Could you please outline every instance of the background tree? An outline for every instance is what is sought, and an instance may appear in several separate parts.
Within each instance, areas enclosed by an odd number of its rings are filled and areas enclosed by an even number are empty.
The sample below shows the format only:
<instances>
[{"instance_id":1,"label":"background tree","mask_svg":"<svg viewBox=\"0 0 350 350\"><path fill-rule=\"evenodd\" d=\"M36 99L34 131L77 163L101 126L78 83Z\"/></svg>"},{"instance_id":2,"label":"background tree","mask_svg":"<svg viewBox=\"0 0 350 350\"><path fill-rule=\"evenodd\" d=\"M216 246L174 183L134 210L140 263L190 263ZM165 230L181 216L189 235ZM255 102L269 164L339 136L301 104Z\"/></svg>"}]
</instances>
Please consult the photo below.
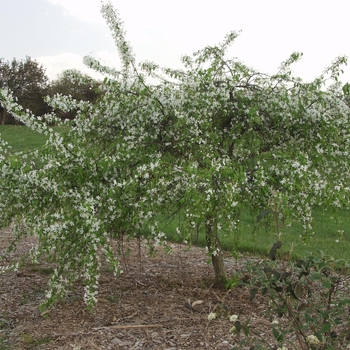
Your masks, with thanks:
<instances>
[{"instance_id":1,"label":"background tree","mask_svg":"<svg viewBox=\"0 0 350 350\"><path fill-rule=\"evenodd\" d=\"M69 69L71 70L66 70L61 73L56 80L52 81L50 85L49 92L50 97L56 94L70 95L74 99L78 101L89 101L94 103L100 94L99 89L100 82L83 73L75 69ZM56 111L61 117L63 119L74 119L76 115L76 111L65 112L61 111Z\"/></svg>"},{"instance_id":2,"label":"background tree","mask_svg":"<svg viewBox=\"0 0 350 350\"><path fill-rule=\"evenodd\" d=\"M24 108L29 109L37 116L46 112L48 107L44 101L44 97L48 90L48 78L42 65L28 57L25 59L20 61L15 59L15 58L10 62L0 59L0 87L10 89L17 100ZM1 115L0 124L12 123L17 121L11 117L3 106L0 106L0 113Z\"/></svg>"}]
</instances>

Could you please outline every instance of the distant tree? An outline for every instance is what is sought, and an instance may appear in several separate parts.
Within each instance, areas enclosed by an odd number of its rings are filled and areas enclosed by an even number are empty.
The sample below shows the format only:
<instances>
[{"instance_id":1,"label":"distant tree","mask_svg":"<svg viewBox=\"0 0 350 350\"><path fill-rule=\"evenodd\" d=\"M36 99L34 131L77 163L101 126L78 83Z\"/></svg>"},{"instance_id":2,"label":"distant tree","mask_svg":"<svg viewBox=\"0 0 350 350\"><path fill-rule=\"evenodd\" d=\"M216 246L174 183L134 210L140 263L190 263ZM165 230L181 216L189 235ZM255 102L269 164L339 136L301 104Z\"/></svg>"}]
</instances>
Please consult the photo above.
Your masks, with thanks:
<instances>
[{"instance_id":1,"label":"distant tree","mask_svg":"<svg viewBox=\"0 0 350 350\"><path fill-rule=\"evenodd\" d=\"M44 101L44 97L47 93L48 81L45 70L39 63L27 56L25 60L17 60L15 58L10 62L0 58L0 88L7 88L13 92L13 95L17 100L25 109L29 109L36 115L41 115L47 111L48 107ZM0 105L0 124L3 125L6 123L12 123L17 121L6 111L2 105Z\"/></svg>"},{"instance_id":2,"label":"distant tree","mask_svg":"<svg viewBox=\"0 0 350 350\"><path fill-rule=\"evenodd\" d=\"M57 94L65 95L69 95L75 100L80 101L84 101L95 102L99 95L98 87L100 83L96 80L89 76L75 69L69 69L62 72L57 79L52 82L50 86L49 95L53 96ZM67 112L61 111L56 111L59 116L63 119L74 119L76 115L77 110Z\"/></svg>"}]
</instances>

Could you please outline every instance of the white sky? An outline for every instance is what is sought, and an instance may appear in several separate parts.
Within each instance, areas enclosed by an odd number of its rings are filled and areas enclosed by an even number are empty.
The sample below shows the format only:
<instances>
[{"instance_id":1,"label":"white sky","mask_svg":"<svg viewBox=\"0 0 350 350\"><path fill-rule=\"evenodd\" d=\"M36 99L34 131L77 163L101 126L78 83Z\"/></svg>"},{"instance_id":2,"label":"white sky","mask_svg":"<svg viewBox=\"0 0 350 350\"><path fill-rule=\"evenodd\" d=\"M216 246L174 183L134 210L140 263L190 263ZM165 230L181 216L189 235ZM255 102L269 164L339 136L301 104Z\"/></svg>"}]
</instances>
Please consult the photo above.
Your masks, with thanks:
<instances>
[{"instance_id":1,"label":"white sky","mask_svg":"<svg viewBox=\"0 0 350 350\"><path fill-rule=\"evenodd\" d=\"M344 0L211 0L110 0L121 15L127 32L127 38L134 50L138 61L149 60L154 61L164 66L181 67L180 58L182 54L190 54L207 45L211 45L221 42L227 33L232 30L242 30L241 34L230 50L229 57L236 57L245 63L265 73L274 73L282 61L288 58L293 51L300 51L304 53L302 61L295 65L295 73L306 80L313 79L339 55L346 55L350 57L350 31L349 26L350 0ZM0 24L0 56L10 61L13 57L23 60L27 54L43 64L49 77L53 79L64 69L75 68L94 76L92 71L85 67L82 62L83 56L90 55L100 59L104 64L118 66L119 59L110 32L100 13L100 0L0 0L1 17ZM350 81L350 69L346 67L343 81Z\"/></svg>"}]
</instances>

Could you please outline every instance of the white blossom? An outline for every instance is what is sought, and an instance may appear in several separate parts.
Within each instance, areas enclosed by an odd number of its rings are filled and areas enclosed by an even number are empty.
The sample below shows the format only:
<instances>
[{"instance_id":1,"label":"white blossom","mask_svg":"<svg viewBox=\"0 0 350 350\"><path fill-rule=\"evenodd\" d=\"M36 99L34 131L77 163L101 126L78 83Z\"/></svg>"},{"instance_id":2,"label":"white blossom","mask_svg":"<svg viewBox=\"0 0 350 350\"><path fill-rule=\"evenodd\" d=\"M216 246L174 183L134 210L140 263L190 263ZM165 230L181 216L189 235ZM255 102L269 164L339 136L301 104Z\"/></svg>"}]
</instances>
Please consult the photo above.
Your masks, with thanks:
<instances>
[{"instance_id":1,"label":"white blossom","mask_svg":"<svg viewBox=\"0 0 350 350\"><path fill-rule=\"evenodd\" d=\"M230 322L236 322L238 318L238 315L234 314L235 315L231 315L229 318Z\"/></svg>"},{"instance_id":2,"label":"white blossom","mask_svg":"<svg viewBox=\"0 0 350 350\"><path fill-rule=\"evenodd\" d=\"M209 312L208 319L209 321L213 320L217 318L217 314L213 312L211 312L210 314Z\"/></svg>"},{"instance_id":3,"label":"white blossom","mask_svg":"<svg viewBox=\"0 0 350 350\"><path fill-rule=\"evenodd\" d=\"M321 343L320 342L318 338L314 335L308 335L306 338L306 342L312 345L316 345Z\"/></svg>"}]
</instances>

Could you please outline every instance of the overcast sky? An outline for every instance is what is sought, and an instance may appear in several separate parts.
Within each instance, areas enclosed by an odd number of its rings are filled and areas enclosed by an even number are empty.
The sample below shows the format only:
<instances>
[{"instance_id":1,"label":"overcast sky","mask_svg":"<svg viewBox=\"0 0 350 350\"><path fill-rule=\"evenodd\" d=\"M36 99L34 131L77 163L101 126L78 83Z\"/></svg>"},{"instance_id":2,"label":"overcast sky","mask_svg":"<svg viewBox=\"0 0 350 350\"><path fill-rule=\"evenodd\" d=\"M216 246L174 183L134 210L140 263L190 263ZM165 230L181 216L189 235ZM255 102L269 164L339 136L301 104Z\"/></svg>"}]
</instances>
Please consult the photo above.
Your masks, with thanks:
<instances>
[{"instance_id":1,"label":"overcast sky","mask_svg":"<svg viewBox=\"0 0 350 350\"><path fill-rule=\"evenodd\" d=\"M313 79L339 55L346 55L350 57L350 31L349 27L350 1L346 0L213 0L110 0L123 19L127 35L138 61L149 60L175 68L181 67L180 58L182 54L189 54L208 45L219 44L230 30L242 30L241 34L230 50L229 56L238 58L245 63L265 73L274 73L280 63L294 51L300 51L304 53L302 61L295 65L295 72L305 80ZM82 62L84 55L91 55L109 65L118 66L119 60L110 32L100 13L100 0L0 0L0 56L6 60L21 59L30 56L44 65L49 78L54 79L63 69L74 68L93 75L92 71L85 67ZM342 81L350 81L350 69L346 68Z\"/></svg>"}]
</instances>

